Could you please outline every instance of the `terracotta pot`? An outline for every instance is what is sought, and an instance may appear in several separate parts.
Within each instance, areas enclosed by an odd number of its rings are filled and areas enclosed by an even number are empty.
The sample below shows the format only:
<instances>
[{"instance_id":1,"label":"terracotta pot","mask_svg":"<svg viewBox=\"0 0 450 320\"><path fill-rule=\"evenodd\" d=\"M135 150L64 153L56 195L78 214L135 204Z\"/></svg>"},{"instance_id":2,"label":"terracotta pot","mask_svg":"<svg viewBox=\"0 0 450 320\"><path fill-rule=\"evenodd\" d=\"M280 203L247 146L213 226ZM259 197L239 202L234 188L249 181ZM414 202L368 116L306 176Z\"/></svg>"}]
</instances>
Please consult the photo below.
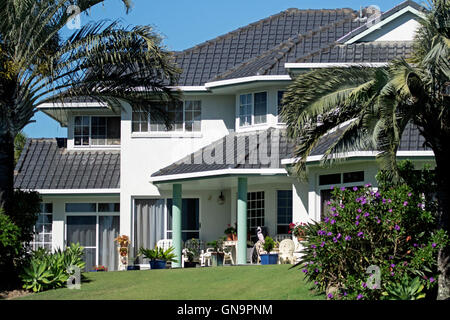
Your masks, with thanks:
<instances>
[{"instance_id":1,"label":"terracotta pot","mask_svg":"<svg viewBox=\"0 0 450 320\"><path fill-rule=\"evenodd\" d=\"M232 239L233 241L237 241L237 235L236 234L232 234Z\"/></svg>"},{"instance_id":2,"label":"terracotta pot","mask_svg":"<svg viewBox=\"0 0 450 320\"><path fill-rule=\"evenodd\" d=\"M232 236L234 235L231 234L227 234L227 241L231 241L232 240Z\"/></svg>"},{"instance_id":3,"label":"terracotta pot","mask_svg":"<svg viewBox=\"0 0 450 320\"><path fill-rule=\"evenodd\" d=\"M298 241L303 241L306 239L304 238L305 237L299 236L297 237Z\"/></svg>"}]
</instances>

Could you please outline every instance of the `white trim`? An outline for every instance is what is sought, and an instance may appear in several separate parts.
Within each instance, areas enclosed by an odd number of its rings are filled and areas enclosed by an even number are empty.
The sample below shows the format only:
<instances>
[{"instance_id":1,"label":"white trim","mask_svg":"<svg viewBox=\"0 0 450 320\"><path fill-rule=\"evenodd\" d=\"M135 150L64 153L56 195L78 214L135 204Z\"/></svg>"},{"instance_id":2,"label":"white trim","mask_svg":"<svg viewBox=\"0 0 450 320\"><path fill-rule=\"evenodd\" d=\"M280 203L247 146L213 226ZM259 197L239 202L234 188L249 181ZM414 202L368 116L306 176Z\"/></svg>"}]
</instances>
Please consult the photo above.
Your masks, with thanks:
<instances>
[{"instance_id":1,"label":"white trim","mask_svg":"<svg viewBox=\"0 0 450 320\"><path fill-rule=\"evenodd\" d=\"M401 10L385 19L381 21L370 27L370 28L346 41L345 44L351 44L355 42L373 32L380 29L383 26L392 21L396 19L402 15L408 12L410 12L416 15L421 18L425 18L425 14L415 9L410 6L407 6Z\"/></svg>"},{"instance_id":2,"label":"white trim","mask_svg":"<svg viewBox=\"0 0 450 320\"><path fill-rule=\"evenodd\" d=\"M49 195L56 194L54 195L62 194L60 195L69 194L94 194L92 195L99 194L109 194L113 195L116 194L120 194L120 189L28 189L24 191L35 191L41 194Z\"/></svg>"},{"instance_id":3,"label":"white trim","mask_svg":"<svg viewBox=\"0 0 450 320\"><path fill-rule=\"evenodd\" d=\"M39 109L60 108L64 108L68 107L73 108L102 108L107 107L107 104L103 102L68 102L66 103L46 103L40 104L35 108Z\"/></svg>"},{"instance_id":4,"label":"white trim","mask_svg":"<svg viewBox=\"0 0 450 320\"><path fill-rule=\"evenodd\" d=\"M212 88L222 86L238 84L241 84L249 82L260 81L288 81L293 79L288 75L264 75L262 76L253 76L238 78L224 80L216 81L205 83L205 87L208 88Z\"/></svg>"},{"instance_id":5,"label":"white trim","mask_svg":"<svg viewBox=\"0 0 450 320\"><path fill-rule=\"evenodd\" d=\"M341 153L337 154L332 157L335 158L342 158L363 157L373 157L377 156L380 152L370 151L355 151L357 152ZM434 151L397 151L397 157L434 157ZM292 164L296 163L300 158L291 158L289 159L285 159L281 160L282 165ZM314 156L309 156L306 162L321 161L324 155L316 155Z\"/></svg>"},{"instance_id":6,"label":"white trim","mask_svg":"<svg viewBox=\"0 0 450 320\"><path fill-rule=\"evenodd\" d=\"M221 175L236 175L243 174L241 175L249 174L270 175L283 174L287 174L287 170L278 168L272 169L227 169L207 171L190 173L178 174L162 176L152 177L150 178L150 182L158 182L176 180L195 178L210 177Z\"/></svg>"},{"instance_id":7,"label":"white trim","mask_svg":"<svg viewBox=\"0 0 450 320\"><path fill-rule=\"evenodd\" d=\"M169 86L168 88L172 89L173 90L180 90L186 92L199 92L197 91L204 92L209 92L209 90L205 87L207 86Z\"/></svg>"},{"instance_id":8,"label":"white trim","mask_svg":"<svg viewBox=\"0 0 450 320\"><path fill-rule=\"evenodd\" d=\"M388 65L388 62L379 62L367 63L369 62L353 63L355 62L347 63L336 62L334 63L285 63L284 67L287 69L308 69L323 68L340 67L344 68L345 67L359 66L364 67L384 67Z\"/></svg>"}]
</instances>

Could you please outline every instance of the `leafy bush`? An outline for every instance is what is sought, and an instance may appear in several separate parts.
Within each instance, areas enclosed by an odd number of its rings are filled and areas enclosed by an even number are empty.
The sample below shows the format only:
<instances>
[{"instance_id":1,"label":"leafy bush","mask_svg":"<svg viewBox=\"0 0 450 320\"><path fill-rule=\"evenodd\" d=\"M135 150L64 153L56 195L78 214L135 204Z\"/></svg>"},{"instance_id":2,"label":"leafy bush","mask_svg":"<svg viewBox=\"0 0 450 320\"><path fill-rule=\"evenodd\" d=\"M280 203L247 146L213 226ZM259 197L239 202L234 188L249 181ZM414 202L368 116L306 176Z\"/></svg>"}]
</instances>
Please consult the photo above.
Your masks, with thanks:
<instances>
[{"instance_id":1,"label":"leafy bush","mask_svg":"<svg viewBox=\"0 0 450 320\"><path fill-rule=\"evenodd\" d=\"M377 191L372 190L369 184L362 188L335 188L332 193L332 200L327 203L331 212L323 221L307 224L305 254L302 258L300 264L308 280L314 283L315 287L321 290L326 290L329 298L356 299L380 299L384 288L392 288L395 284L403 282L404 277L411 279L420 276L420 283L428 290L436 284L436 264L438 249L448 244L448 236L443 230L435 231L435 219L431 212L426 209L424 197L418 193L414 193L408 185L382 188ZM374 276L367 273L368 266L377 266L380 271L380 288L373 288Z\"/></svg>"},{"instance_id":2,"label":"leafy bush","mask_svg":"<svg viewBox=\"0 0 450 320\"><path fill-rule=\"evenodd\" d=\"M424 286L421 282L419 277L416 277L412 280L405 275L400 283L390 284L386 287L386 291L383 292L383 297L384 295L387 299L394 300L417 300L425 297L425 294L421 292L424 288Z\"/></svg>"},{"instance_id":3,"label":"leafy bush","mask_svg":"<svg viewBox=\"0 0 450 320\"><path fill-rule=\"evenodd\" d=\"M65 286L71 274L69 271L69 266L76 266L81 270L85 267L85 263L82 259L84 248L77 244L70 244L72 245L64 250L59 249L52 254L43 248L33 251L29 265L25 267L23 272L20 276L23 282L23 288L37 292Z\"/></svg>"},{"instance_id":4,"label":"leafy bush","mask_svg":"<svg viewBox=\"0 0 450 320\"><path fill-rule=\"evenodd\" d=\"M142 247L139 249L138 256L142 256L141 255L150 260L163 260L169 262L177 262L176 257L176 255L172 252L174 251L174 247L170 247L166 250L162 249L164 248L159 248L155 246L155 249L146 249Z\"/></svg>"},{"instance_id":5,"label":"leafy bush","mask_svg":"<svg viewBox=\"0 0 450 320\"><path fill-rule=\"evenodd\" d=\"M263 245L264 250L269 254L273 249L275 247L275 243L273 239L271 237L267 236L266 235L265 241Z\"/></svg>"}]
</instances>

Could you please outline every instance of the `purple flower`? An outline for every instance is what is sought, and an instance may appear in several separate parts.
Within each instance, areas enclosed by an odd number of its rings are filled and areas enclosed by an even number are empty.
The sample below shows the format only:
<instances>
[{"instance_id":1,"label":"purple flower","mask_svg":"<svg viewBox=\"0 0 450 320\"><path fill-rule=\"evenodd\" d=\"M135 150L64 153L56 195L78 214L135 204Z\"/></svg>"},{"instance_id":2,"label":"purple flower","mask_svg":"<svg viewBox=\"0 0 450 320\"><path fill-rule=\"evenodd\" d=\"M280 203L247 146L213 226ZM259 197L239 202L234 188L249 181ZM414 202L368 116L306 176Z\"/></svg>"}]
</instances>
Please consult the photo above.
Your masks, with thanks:
<instances>
[{"instance_id":1,"label":"purple flower","mask_svg":"<svg viewBox=\"0 0 450 320\"><path fill-rule=\"evenodd\" d=\"M323 247L325 246L325 242L322 242L320 246Z\"/></svg>"},{"instance_id":2,"label":"purple flower","mask_svg":"<svg viewBox=\"0 0 450 320\"><path fill-rule=\"evenodd\" d=\"M419 203L418 206L419 208L424 209L425 208L425 204L421 203Z\"/></svg>"},{"instance_id":3,"label":"purple flower","mask_svg":"<svg viewBox=\"0 0 450 320\"><path fill-rule=\"evenodd\" d=\"M328 206L331 205L331 201L327 201L327 204Z\"/></svg>"},{"instance_id":4,"label":"purple flower","mask_svg":"<svg viewBox=\"0 0 450 320\"><path fill-rule=\"evenodd\" d=\"M355 225L358 226L359 225L359 221L356 221Z\"/></svg>"},{"instance_id":5,"label":"purple flower","mask_svg":"<svg viewBox=\"0 0 450 320\"><path fill-rule=\"evenodd\" d=\"M391 272L390 275L393 276L396 274L393 272Z\"/></svg>"},{"instance_id":6,"label":"purple flower","mask_svg":"<svg viewBox=\"0 0 450 320\"><path fill-rule=\"evenodd\" d=\"M414 243L413 246L416 247L419 245L416 243Z\"/></svg>"},{"instance_id":7,"label":"purple flower","mask_svg":"<svg viewBox=\"0 0 450 320\"><path fill-rule=\"evenodd\" d=\"M361 215L357 215L356 218L356 220L359 220L360 216Z\"/></svg>"},{"instance_id":8,"label":"purple flower","mask_svg":"<svg viewBox=\"0 0 450 320\"><path fill-rule=\"evenodd\" d=\"M367 187L371 187L372 186L369 182L368 184L365 184L366 189Z\"/></svg>"},{"instance_id":9,"label":"purple flower","mask_svg":"<svg viewBox=\"0 0 450 320\"><path fill-rule=\"evenodd\" d=\"M327 297L330 299L333 299L333 294L331 293L329 294L328 295Z\"/></svg>"},{"instance_id":10,"label":"purple flower","mask_svg":"<svg viewBox=\"0 0 450 320\"><path fill-rule=\"evenodd\" d=\"M381 220L379 218L377 221L377 224L380 224L381 222Z\"/></svg>"},{"instance_id":11,"label":"purple flower","mask_svg":"<svg viewBox=\"0 0 450 320\"><path fill-rule=\"evenodd\" d=\"M332 207L331 210L331 211L335 212L333 211L336 211L336 207Z\"/></svg>"},{"instance_id":12,"label":"purple flower","mask_svg":"<svg viewBox=\"0 0 450 320\"><path fill-rule=\"evenodd\" d=\"M382 201L383 205L384 204L386 203L386 199L383 198Z\"/></svg>"},{"instance_id":13,"label":"purple flower","mask_svg":"<svg viewBox=\"0 0 450 320\"><path fill-rule=\"evenodd\" d=\"M363 295L362 294L358 294L357 299L358 300L362 299L363 297Z\"/></svg>"},{"instance_id":14,"label":"purple flower","mask_svg":"<svg viewBox=\"0 0 450 320\"><path fill-rule=\"evenodd\" d=\"M364 288L368 287L367 286L367 285L364 281L362 284L363 289Z\"/></svg>"},{"instance_id":15,"label":"purple flower","mask_svg":"<svg viewBox=\"0 0 450 320\"><path fill-rule=\"evenodd\" d=\"M338 241L335 236L334 238L333 236L333 242L337 243L336 242Z\"/></svg>"},{"instance_id":16,"label":"purple flower","mask_svg":"<svg viewBox=\"0 0 450 320\"><path fill-rule=\"evenodd\" d=\"M345 241L347 241L351 240L351 236L346 236L345 239Z\"/></svg>"},{"instance_id":17,"label":"purple flower","mask_svg":"<svg viewBox=\"0 0 450 320\"><path fill-rule=\"evenodd\" d=\"M435 248L436 247L436 243L432 243L432 248Z\"/></svg>"},{"instance_id":18,"label":"purple flower","mask_svg":"<svg viewBox=\"0 0 450 320\"><path fill-rule=\"evenodd\" d=\"M393 213L391 212L394 210L390 209L388 211L389 213Z\"/></svg>"},{"instance_id":19,"label":"purple flower","mask_svg":"<svg viewBox=\"0 0 450 320\"><path fill-rule=\"evenodd\" d=\"M408 193L408 197L411 197L412 195L412 193Z\"/></svg>"},{"instance_id":20,"label":"purple flower","mask_svg":"<svg viewBox=\"0 0 450 320\"><path fill-rule=\"evenodd\" d=\"M316 268L315 267L315 272L318 273L320 271Z\"/></svg>"},{"instance_id":21,"label":"purple flower","mask_svg":"<svg viewBox=\"0 0 450 320\"><path fill-rule=\"evenodd\" d=\"M375 195L377 198L381 196L381 194L377 191L375 194Z\"/></svg>"},{"instance_id":22,"label":"purple flower","mask_svg":"<svg viewBox=\"0 0 450 320\"><path fill-rule=\"evenodd\" d=\"M318 248L315 246L317 245L312 244L310 247L314 249Z\"/></svg>"},{"instance_id":23,"label":"purple flower","mask_svg":"<svg viewBox=\"0 0 450 320\"><path fill-rule=\"evenodd\" d=\"M346 292L345 291L343 295L346 296L349 294Z\"/></svg>"},{"instance_id":24,"label":"purple flower","mask_svg":"<svg viewBox=\"0 0 450 320\"><path fill-rule=\"evenodd\" d=\"M327 235L328 236L332 236L332 232L328 232Z\"/></svg>"},{"instance_id":25,"label":"purple flower","mask_svg":"<svg viewBox=\"0 0 450 320\"><path fill-rule=\"evenodd\" d=\"M391 264L390 267L394 268L396 265L395 264Z\"/></svg>"},{"instance_id":26,"label":"purple flower","mask_svg":"<svg viewBox=\"0 0 450 320\"><path fill-rule=\"evenodd\" d=\"M327 223L329 222L329 217L325 217L324 222Z\"/></svg>"},{"instance_id":27,"label":"purple flower","mask_svg":"<svg viewBox=\"0 0 450 320\"><path fill-rule=\"evenodd\" d=\"M357 191L358 189L355 185L353 188L353 191Z\"/></svg>"},{"instance_id":28,"label":"purple flower","mask_svg":"<svg viewBox=\"0 0 450 320\"><path fill-rule=\"evenodd\" d=\"M431 276L429 280L431 284L433 282L436 280L432 277Z\"/></svg>"},{"instance_id":29,"label":"purple flower","mask_svg":"<svg viewBox=\"0 0 450 320\"><path fill-rule=\"evenodd\" d=\"M336 222L333 218L330 223L333 224Z\"/></svg>"},{"instance_id":30,"label":"purple flower","mask_svg":"<svg viewBox=\"0 0 450 320\"><path fill-rule=\"evenodd\" d=\"M304 274L308 273L308 270L307 269L302 269L302 272L306 273Z\"/></svg>"},{"instance_id":31,"label":"purple flower","mask_svg":"<svg viewBox=\"0 0 450 320\"><path fill-rule=\"evenodd\" d=\"M398 231L399 229L400 231L400 227L397 225L395 225L394 229Z\"/></svg>"},{"instance_id":32,"label":"purple flower","mask_svg":"<svg viewBox=\"0 0 450 320\"><path fill-rule=\"evenodd\" d=\"M346 206L342 204L338 205L340 206L340 208L344 209L345 207Z\"/></svg>"},{"instance_id":33,"label":"purple flower","mask_svg":"<svg viewBox=\"0 0 450 320\"><path fill-rule=\"evenodd\" d=\"M407 206L408 204L408 202L406 201L404 201L403 206Z\"/></svg>"},{"instance_id":34,"label":"purple flower","mask_svg":"<svg viewBox=\"0 0 450 320\"><path fill-rule=\"evenodd\" d=\"M339 239L341 238L341 234L339 233L338 233L336 238Z\"/></svg>"},{"instance_id":35,"label":"purple flower","mask_svg":"<svg viewBox=\"0 0 450 320\"><path fill-rule=\"evenodd\" d=\"M341 187L340 189L341 191L345 191L347 189L345 187Z\"/></svg>"},{"instance_id":36,"label":"purple flower","mask_svg":"<svg viewBox=\"0 0 450 320\"><path fill-rule=\"evenodd\" d=\"M363 238L364 237L364 233L362 232L360 232L356 235L359 237Z\"/></svg>"},{"instance_id":37,"label":"purple flower","mask_svg":"<svg viewBox=\"0 0 450 320\"><path fill-rule=\"evenodd\" d=\"M360 209L359 207L357 210L358 213L361 213L362 211L361 207Z\"/></svg>"},{"instance_id":38,"label":"purple flower","mask_svg":"<svg viewBox=\"0 0 450 320\"><path fill-rule=\"evenodd\" d=\"M367 211L364 215L364 217L368 217L370 215Z\"/></svg>"},{"instance_id":39,"label":"purple flower","mask_svg":"<svg viewBox=\"0 0 450 320\"><path fill-rule=\"evenodd\" d=\"M334 186L331 186L330 189L333 190L334 190Z\"/></svg>"},{"instance_id":40,"label":"purple flower","mask_svg":"<svg viewBox=\"0 0 450 320\"><path fill-rule=\"evenodd\" d=\"M313 282L315 283L313 284L318 285L318 282L316 281Z\"/></svg>"},{"instance_id":41,"label":"purple flower","mask_svg":"<svg viewBox=\"0 0 450 320\"><path fill-rule=\"evenodd\" d=\"M389 256L389 260L392 260L393 258L393 256Z\"/></svg>"}]
</instances>

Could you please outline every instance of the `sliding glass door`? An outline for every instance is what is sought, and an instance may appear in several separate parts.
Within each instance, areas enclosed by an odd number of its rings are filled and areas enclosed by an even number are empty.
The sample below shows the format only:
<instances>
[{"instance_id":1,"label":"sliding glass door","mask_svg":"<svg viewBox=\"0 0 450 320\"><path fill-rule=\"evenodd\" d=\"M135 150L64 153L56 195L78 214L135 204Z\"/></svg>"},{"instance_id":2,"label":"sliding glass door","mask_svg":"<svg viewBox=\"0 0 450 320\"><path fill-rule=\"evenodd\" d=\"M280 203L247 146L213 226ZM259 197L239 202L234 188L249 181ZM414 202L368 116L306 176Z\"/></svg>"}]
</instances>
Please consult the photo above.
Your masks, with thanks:
<instances>
[{"instance_id":1,"label":"sliding glass door","mask_svg":"<svg viewBox=\"0 0 450 320\"><path fill-rule=\"evenodd\" d=\"M86 263L85 271L89 271L92 267L96 265L97 249L97 243L96 216L67 216L67 245L74 243L78 243L84 247L84 260Z\"/></svg>"}]
</instances>

